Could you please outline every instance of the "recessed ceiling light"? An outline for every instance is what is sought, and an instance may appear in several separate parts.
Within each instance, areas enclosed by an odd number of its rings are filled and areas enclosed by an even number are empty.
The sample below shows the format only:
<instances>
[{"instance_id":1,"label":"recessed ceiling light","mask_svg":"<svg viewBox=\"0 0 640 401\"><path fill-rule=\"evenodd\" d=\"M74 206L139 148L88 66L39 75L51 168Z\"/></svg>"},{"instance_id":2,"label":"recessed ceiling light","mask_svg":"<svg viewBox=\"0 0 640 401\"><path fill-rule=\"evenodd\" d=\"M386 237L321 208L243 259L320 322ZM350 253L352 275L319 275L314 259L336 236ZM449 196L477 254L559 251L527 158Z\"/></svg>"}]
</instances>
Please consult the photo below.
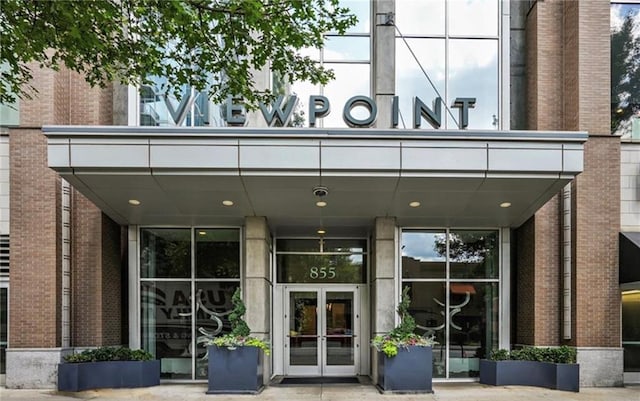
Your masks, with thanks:
<instances>
[{"instance_id":1,"label":"recessed ceiling light","mask_svg":"<svg viewBox=\"0 0 640 401\"><path fill-rule=\"evenodd\" d=\"M409 206L415 208L420 206L422 204L418 201L413 201L409 203Z\"/></svg>"},{"instance_id":2,"label":"recessed ceiling light","mask_svg":"<svg viewBox=\"0 0 640 401\"><path fill-rule=\"evenodd\" d=\"M500 204L500 207L503 208L507 208L511 206L511 203L509 202L504 202Z\"/></svg>"},{"instance_id":3,"label":"recessed ceiling light","mask_svg":"<svg viewBox=\"0 0 640 401\"><path fill-rule=\"evenodd\" d=\"M322 235L326 234L326 230L323 228L319 228L317 231L318 234Z\"/></svg>"},{"instance_id":4,"label":"recessed ceiling light","mask_svg":"<svg viewBox=\"0 0 640 401\"><path fill-rule=\"evenodd\" d=\"M141 202L139 200L135 199L131 199L127 202L131 205L137 206L141 204Z\"/></svg>"},{"instance_id":5,"label":"recessed ceiling light","mask_svg":"<svg viewBox=\"0 0 640 401\"><path fill-rule=\"evenodd\" d=\"M224 206L233 206L234 204L234 202L230 200L223 200L222 203Z\"/></svg>"},{"instance_id":6,"label":"recessed ceiling light","mask_svg":"<svg viewBox=\"0 0 640 401\"><path fill-rule=\"evenodd\" d=\"M208 233L205 231L199 231L199 233L198 231L199 235L204 236Z\"/></svg>"},{"instance_id":7,"label":"recessed ceiling light","mask_svg":"<svg viewBox=\"0 0 640 401\"><path fill-rule=\"evenodd\" d=\"M317 201L316 204L316 206L320 207L324 207L327 206L327 202L325 201Z\"/></svg>"}]
</instances>

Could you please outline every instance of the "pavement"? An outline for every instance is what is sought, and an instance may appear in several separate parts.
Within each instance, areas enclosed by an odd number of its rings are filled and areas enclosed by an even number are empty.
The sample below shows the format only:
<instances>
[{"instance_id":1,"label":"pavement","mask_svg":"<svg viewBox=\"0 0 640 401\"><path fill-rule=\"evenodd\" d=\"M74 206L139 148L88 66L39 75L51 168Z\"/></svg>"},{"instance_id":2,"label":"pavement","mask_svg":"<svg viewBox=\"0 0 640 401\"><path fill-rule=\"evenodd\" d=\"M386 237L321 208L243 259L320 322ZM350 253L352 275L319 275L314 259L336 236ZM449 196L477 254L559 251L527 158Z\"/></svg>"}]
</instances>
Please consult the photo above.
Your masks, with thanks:
<instances>
[{"instance_id":1,"label":"pavement","mask_svg":"<svg viewBox=\"0 0 640 401\"><path fill-rule=\"evenodd\" d=\"M218 401L352 401L360 400L381 401L510 401L640 401L640 386L613 388L583 388L577 393L522 386L507 386L497 387L484 385L477 383L434 383L434 394L380 394L373 385L338 385L268 386L258 395L206 395L207 384L165 384L153 387L138 389L103 389L72 393L64 393L51 390L17 390L0 387L0 401L68 401L79 400L114 401L166 401L187 401L191 400Z\"/></svg>"}]
</instances>

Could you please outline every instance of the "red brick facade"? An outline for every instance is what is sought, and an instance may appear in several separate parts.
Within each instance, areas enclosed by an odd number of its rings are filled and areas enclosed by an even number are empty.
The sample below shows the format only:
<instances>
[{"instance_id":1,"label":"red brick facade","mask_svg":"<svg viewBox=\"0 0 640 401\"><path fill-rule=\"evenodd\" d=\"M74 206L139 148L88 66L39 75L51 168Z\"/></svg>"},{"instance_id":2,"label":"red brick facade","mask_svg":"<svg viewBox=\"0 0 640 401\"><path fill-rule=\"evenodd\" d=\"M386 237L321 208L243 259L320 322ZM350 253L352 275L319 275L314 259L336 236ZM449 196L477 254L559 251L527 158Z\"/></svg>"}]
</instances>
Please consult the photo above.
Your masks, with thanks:
<instances>
[{"instance_id":1,"label":"red brick facade","mask_svg":"<svg viewBox=\"0 0 640 401\"><path fill-rule=\"evenodd\" d=\"M570 344L579 346L620 347L620 309L618 282L618 234L620 226L620 139L609 135L609 91L603 89L610 82L609 1L572 2L552 0L535 3L527 18L527 65L528 129L547 130L578 130L588 132L590 136L584 148L584 170L572 184L572 264L572 332ZM528 283L517 283L517 315L515 343L538 345L557 345L563 343L562 322L562 207L557 195L516 231L517 243L516 276Z\"/></svg>"},{"instance_id":2,"label":"red brick facade","mask_svg":"<svg viewBox=\"0 0 640 401\"><path fill-rule=\"evenodd\" d=\"M57 72L34 68L34 84L39 92L30 100L21 100L20 128L10 129L10 178L11 249L10 334L12 348L61 346L62 252L61 179L47 164L47 141L39 128L47 124L78 124L87 125L110 124L112 120L112 91L110 87L106 89L91 89L80 76L64 70ZM121 229L80 193L72 189L71 216L71 346L113 345L122 343L121 326L121 268Z\"/></svg>"}]
</instances>

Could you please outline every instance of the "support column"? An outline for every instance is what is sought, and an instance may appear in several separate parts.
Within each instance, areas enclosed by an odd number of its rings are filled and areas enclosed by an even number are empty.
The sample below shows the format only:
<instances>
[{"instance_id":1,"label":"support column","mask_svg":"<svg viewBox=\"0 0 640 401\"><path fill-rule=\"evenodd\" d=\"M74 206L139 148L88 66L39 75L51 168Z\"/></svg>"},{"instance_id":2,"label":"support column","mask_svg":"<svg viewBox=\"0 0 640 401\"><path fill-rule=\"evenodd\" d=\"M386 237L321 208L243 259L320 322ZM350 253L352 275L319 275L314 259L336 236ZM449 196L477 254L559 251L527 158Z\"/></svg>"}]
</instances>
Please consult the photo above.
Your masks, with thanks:
<instances>
[{"instance_id":1,"label":"support column","mask_svg":"<svg viewBox=\"0 0 640 401\"><path fill-rule=\"evenodd\" d=\"M375 21L374 32L374 50L372 56L372 61L373 92L378 109L378 114L375 126L377 128L392 128L392 116L391 114L393 97L395 93L395 28L393 22L395 18L395 2L392 0L379 0L372 2Z\"/></svg>"},{"instance_id":2,"label":"support column","mask_svg":"<svg viewBox=\"0 0 640 401\"><path fill-rule=\"evenodd\" d=\"M381 334L385 334L394 328L396 323L396 308L398 297L396 281L396 275L398 260L397 252L398 248L396 222L395 217L376 217L375 229L372 247L371 286L371 307L372 337ZM377 383L377 352L372 348L372 382Z\"/></svg>"},{"instance_id":3,"label":"support column","mask_svg":"<svg viewBox=\"0 0 640 401\"><path fill-rule=\"evenodd\" d=\"M271 266L270 261L271 237L265 217L246 217L245 222L244 261L245 270L243 296L246 306L246 321L251 329L251 334L271 342L271 310L273 286L271 278ZM264 384L268 383L271 377L270 364L265 355L264 372Z\"/></svg>"}]
</instances>

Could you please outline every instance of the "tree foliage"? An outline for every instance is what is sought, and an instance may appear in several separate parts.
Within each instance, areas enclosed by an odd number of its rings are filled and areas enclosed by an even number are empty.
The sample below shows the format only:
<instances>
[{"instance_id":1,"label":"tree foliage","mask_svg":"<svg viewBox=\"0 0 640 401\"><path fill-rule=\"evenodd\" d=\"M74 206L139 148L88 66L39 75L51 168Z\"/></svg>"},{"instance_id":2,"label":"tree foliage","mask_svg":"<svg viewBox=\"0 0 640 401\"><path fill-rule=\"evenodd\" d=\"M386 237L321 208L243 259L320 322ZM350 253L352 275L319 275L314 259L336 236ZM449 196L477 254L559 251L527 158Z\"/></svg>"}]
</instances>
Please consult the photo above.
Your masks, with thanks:
<instances>
[{"instance_id":1,"label":"tree foliage","mask_svg":"<svg viewBox=\"0 0 640 401\"><path fill-rule=\"evenodd\" d=\"M161 76L169 79L165 91L180 96L180 87L186 84L200 91L206 91L214 102L223 102L229 95L242 98L250 105L270 98L270 91L257 91L251 71L267 66L289 81L308 81L325 84L334 74L318 65L309 57L300 55L298 50L308 47L322 48L325 32L343 33L357 22L355 17L336 0L98 0L73 1L2 0L0 7L0 63L6 67L1 73L0 102L11 103L16 97L28 97L36 89L29 85L32 75L31 66L36 65L56 70L63 66L83 74L89 84L103 86L110 82L137 85L150 82L148 76Z\"/></svg>"},{"instance_id":2,"label":"tree foliage","mask_svg":"<svg viewBox=\"0 0 640 401\"><path fill-rule=\"evenodd\" d=\"M629 12L624 18L622 25L618 30L611 30L611 68L612 78L611 91L612 114L611 125L612 133L622 133L626 130L631 116L640 111L640 37L634 37L634 24L634 13Z\"/></svg>"}]
</instances>

